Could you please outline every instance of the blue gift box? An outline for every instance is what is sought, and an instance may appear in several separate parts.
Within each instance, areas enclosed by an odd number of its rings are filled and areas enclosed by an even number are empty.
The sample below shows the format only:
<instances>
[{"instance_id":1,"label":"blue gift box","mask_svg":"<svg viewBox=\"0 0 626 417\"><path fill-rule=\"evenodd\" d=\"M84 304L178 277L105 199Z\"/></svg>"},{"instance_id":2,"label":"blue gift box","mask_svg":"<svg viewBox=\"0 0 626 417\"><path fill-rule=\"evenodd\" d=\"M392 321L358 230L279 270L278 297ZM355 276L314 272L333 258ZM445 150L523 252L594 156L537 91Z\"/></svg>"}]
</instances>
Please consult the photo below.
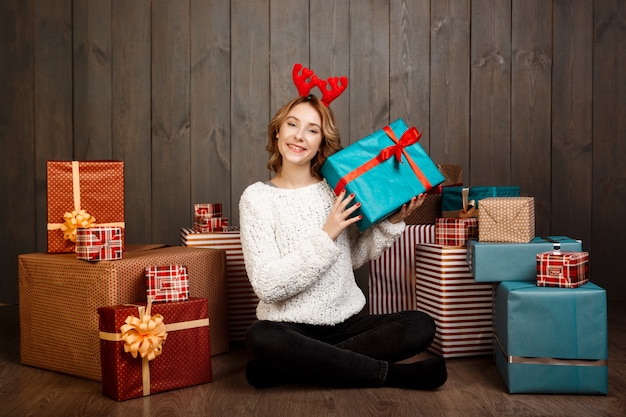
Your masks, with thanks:
<instances>
[{"instance_id":1,"label":"blue gift box","mask_svg":"<svg viewBox=\"0 0 626 417\"><path fill-rule=\"evenodd\" d=\"M505 243L483 242L471 240L467 244L467 260L472 274L477 282L527 281L536 281L537 275L537 265L536 254L553 250L554 241L560 243L562 251L573 251L578 252L582 251L582 241L563 236L549 236L548 238L536 237L528 243Z\"/></svg>"},{"instance_id":2,"label":"blue gift box","mask_svg":"<svg viewBox=\"0 0 626 417\"><path fill-rule=\"evenodd\" d=\"M475 186L471 187L459 186L442 187L442 217L459 217L459 212L464 208L463 193L463 189L468 189L468 194L466 203L474 202L474 206L478 208L480 199L491 197L520 197L520 186Z\"/></svg>"},{"instance_id":3,"label":"blue gift box","mask_svg":"<svg viewBox=\"0 0 626 417\"><path fill-rule=\"evenodd\" d=\"M534 283L509 281L497 285L494 303L494 356L497 367L507 386L510 393L593 394L607 395L608 390L608 348L606 291L591 282L577 288L537 287Z\"/></svg>"},{"instance_id":4,"label":"blue gift box","mask_svg":"<svg viewBox=\"0 0 626 417\"><path fill-rule=\"evenodd\" d=\"M418 142L420 134L414 127L409 129L402 119L398 119L385 128L372 133L329 157L321 168L322 175L338 195L344 186L348 194L355 193L355 201L363 204L356 213L364 217L356 223L361 231L386 218L414 197L444 182L445 178Z\"/></svg>"}]
</instances>

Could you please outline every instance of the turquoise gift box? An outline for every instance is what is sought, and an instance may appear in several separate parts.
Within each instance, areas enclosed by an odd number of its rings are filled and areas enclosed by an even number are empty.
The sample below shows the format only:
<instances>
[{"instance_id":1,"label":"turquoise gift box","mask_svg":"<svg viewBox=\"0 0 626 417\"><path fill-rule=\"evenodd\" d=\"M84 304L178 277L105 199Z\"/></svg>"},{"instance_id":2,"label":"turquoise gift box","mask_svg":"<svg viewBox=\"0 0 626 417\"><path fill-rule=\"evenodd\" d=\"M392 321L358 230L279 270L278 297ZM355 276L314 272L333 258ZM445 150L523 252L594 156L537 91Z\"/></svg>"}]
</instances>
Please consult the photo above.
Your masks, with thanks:
<instances>
[{"instance_id":1,"label":"turquoise gift box","mask_svg":"<svg viewBox=\"0 0 626 417\"><path fill-rule=\"evenodd\" d=\"M591 282L577 288L537 287L534 283L509 281L497 285L494 303L494 356L496 365L508 388L509 393L584 394L606 395L608 391L608 345L606 291Z\"/></svg>"},{"instance_id":2,"label":"turquoise gift box","mask_svg":"<svg viewBox=\"0 0 626 417\"><path fill-rule=\"evenodd\" d=\"M536 237L528 243L506 243L480 242L476 240L470 240L467 244L467 261L471 272L477 282L527 281L536 281L537 273L537 265L536 254L551 251L555 242L561 243L561 251L582 251L582 241L565 236L548 236L547 238L541 237Z\"/></svg>"},{"instance_id":3,"label":"turquoise gift box","mask_svg":"<svg viewBox=\"0 0 626 417\"><path fill-rule=\"evenodd\" d=\"M402 119L398 119L389 125L359 140L327 158L321 169L321 174L338 195L344 187L348 194L355 193L355 202L362 204L355 214L364 216L357 224L361 231L384 219L399 209L413 197L425 192L445 181L445 177L418 142L421 135L414 126L410 130Z\"/></svg>"},{"instance_id":4,"label":"turquoise gift box","mask_svg":"<svg viewBox=\"0 0 626 417\"><path fill-rule=\"evenodd\" d=\"M475 186L471 187L461 186L450 186L442 188L442 217L459 217L459 212L464 208L464 204L469 204L473 201L475 207L479 208L479 200L490 197L520 197L520 186ZM467 201L464 202L463 192L464 188L468 190Z\"/></svg>"}]
</instances>

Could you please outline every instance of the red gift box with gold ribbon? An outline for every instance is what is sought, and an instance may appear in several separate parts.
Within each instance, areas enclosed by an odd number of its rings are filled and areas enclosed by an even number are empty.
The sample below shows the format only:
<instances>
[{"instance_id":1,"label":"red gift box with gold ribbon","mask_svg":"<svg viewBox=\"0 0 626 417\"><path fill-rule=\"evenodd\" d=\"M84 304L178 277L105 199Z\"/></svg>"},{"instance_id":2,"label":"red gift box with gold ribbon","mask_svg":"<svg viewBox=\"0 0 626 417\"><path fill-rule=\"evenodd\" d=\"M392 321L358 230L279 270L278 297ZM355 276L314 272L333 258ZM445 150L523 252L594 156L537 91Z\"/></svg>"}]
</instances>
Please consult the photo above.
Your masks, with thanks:
<instances>
[{"instance_id":1,"label":"red gift box with gold ribbon","mask_svg":"<svg viewBox=\"0 0 626 417\"><path fill-rule=\"evenodd\" d=\"M154 304L121 305L98 308L103 393L116 400L121 401L185 387L212 382L208 309L208 300L204 298L192 298L188 301Z\"/></svg>"},{"instance_id":2,"label":"red gift box with gold ribbon","mask_svg":"<svg viewBox=\"0 0 626 417\"><path fill-rule=\"evenodd\" d=\"M47 249L49 253L70 253L75 251L76 232L77 228L101 226L122 228L122 245L124 246L124 166L122 161L109 161L47 161Z\"/></svg>"}]
</instances>

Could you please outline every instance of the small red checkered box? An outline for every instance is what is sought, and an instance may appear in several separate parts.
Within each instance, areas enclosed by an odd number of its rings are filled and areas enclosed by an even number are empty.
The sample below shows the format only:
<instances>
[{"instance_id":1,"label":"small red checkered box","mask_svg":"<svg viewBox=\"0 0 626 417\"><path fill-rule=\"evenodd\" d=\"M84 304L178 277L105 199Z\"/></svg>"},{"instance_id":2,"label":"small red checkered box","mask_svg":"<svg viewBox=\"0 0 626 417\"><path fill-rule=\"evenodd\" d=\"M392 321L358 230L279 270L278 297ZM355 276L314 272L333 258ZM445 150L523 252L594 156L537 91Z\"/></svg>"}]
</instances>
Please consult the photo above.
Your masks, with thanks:
<instances>
[{"instance_id":1,"label":"small red checkered box","mask_svg":"<svg viewBox=\"0 0 626 417\"><path fill-rule=\"evenodd\" d=\"M562 252L557 248L553 251L536 254L537 264L537 286L544 286L568 288L575 288L585 284L589 281L588 274L588 266L589 256L588 252Z\"/></svg>"},{"instance_id":2,"label":"small red checkered box","mask_svg":"<svg viewBox=\"0 0 626 417\"><path fill-rule=\"evenodd\" d=\"M79 228L76 231L76 247L75 247L77 259L91 261L114 260L122 259L123 253L123 236L121 227L111 227L99 226L101 227Z\"/></svg>"},{"instance_id":3,"label":"small red checkered box","mask_svg":"<svg viewBox=\"0 0 626 417\"><path fill-rule=\"evenodd\" d=\"M461 246L465 246L470 238L478 238L478 219L474 217L468 218L440 218L436 219L435 228L435 243L439 245L452 247Z\"/></svg>"},{"instance_id":4,"label":"small red checkered box","mask_svg":"<svg viewBox=\"0 0 626 417\"><path fill-rule=\"evenodd\" d=\"M181 265L168 265L166 266L155 266L147 267L145 271L147 288L147 297L153 297L154 302L174 302L187 301L189 297L189 285L188 272L186 267Z\"/></svg>"},{"instance_id":5,"label":"small red checkered box","mask_svg":"<svg viewBox=\"0 0 626 417\"><path fill-rule=\"evenodd\" d=\"M197 214L194 218L194 231L202 233L219 232L226 231L228 227L228 219L224 217L213 217L197 216Z\"/></svg>"},{"instance_id":6,"label":"small red checkered box","mask_svg":"<svg viewBox=\"0 0 626 417\"><path fill-rule=\"evenodd\" d=\"M200 204L194 204L194 215L198 216L211 217L222 217L222 203L202 203Z\"/></svg>"}]
</instances>

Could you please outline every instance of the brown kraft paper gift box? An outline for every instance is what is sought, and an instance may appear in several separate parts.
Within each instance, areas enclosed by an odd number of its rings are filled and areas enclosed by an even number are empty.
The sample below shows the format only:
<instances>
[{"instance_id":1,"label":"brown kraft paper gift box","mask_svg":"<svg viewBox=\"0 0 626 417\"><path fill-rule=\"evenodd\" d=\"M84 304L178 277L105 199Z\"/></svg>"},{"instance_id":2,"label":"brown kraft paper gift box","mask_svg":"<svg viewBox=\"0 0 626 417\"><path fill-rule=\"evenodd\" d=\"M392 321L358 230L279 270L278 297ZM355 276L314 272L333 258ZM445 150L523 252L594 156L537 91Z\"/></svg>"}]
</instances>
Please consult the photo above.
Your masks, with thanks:
<instances>
[{"instance_id":1,"label":"brown kraft paper gift box","mask_svg":"<svg viewBox=\"0 0 626 417\"><path fill-rule=\"evenodd\" d=\"M122 242L124 242L124 165L122 161L110 161L47 161L47 249L49 253L70 253L75 251L75 243L65 238L65 234L62 229L65 214L75 211L83 210L89 215L95 218L94 223L99 226L122 227Z\"/></svg>"},{"instance_id":2,"label":"brown kraft paper gift box","mask_svg":"<svg viewBox=\"0 0 626 417\"><path fill-rule=\"evenodd\" d=\"M211 351L213 355L228 351L228 327L225 270L225 252L221 250L155 245L144 248L129 247L122 260L98 262L94 263L76 259L76 254L23 254L18 257L20 325L20 360L23 364L99 381L101 374L98 351L99 347L97 308L146 300L145 268L149 266L174 263L185 265L189 270L190 297L208 298L211 339Z\"/></svg>"}]
</instances>

